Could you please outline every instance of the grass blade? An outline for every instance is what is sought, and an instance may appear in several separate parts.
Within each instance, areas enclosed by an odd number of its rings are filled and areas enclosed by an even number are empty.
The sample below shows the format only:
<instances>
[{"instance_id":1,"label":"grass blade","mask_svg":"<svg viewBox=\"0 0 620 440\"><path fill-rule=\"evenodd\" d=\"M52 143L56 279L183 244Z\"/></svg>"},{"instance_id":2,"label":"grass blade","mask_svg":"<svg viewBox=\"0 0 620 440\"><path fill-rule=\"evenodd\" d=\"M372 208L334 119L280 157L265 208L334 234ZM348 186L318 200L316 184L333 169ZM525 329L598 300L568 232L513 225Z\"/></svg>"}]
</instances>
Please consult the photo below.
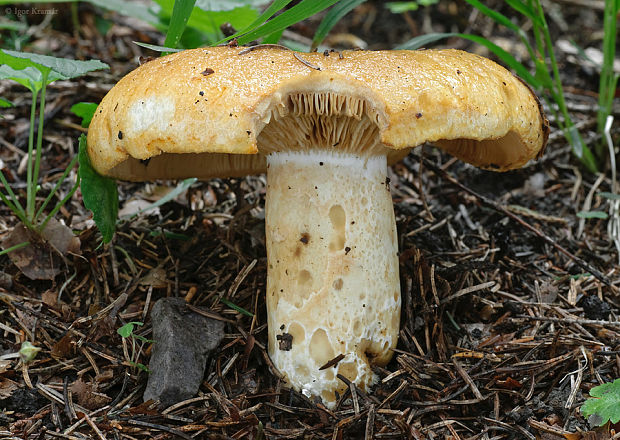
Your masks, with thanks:
<instances>
[{"instance_id":1,"label":"grass blade","mask_svg":"<svg viewBox=\"0 0 620 440\"><path fill-rule=\"evenodd\" d=\"M187 25L188 20L192 13L196 0L175 0L169 26L164 44L164 46L176 48Z\"/></svg>"},{"instance_id":2,"label":"grass blade","mask_svg":"<svg viewBox=\"0 0 620 440\"><path fill-rule=\"evenodd\" d=\"M0 251L0 256L6 254L10 252L24 247L29 245L31 243L29 242L23 242L16 245L10 247L6 249Z\"/></svg>"},{"instance_id":3,"label":"grass blade","mask_svg":"<svg viewBox=\"0 0 620 440\"><path fill-rule=\"evenodd\" d=\"M244 315L249 317L253 317L255 315L254 314L239 306L224 298L220 298L220 301L232 309Z\"/></svg>"},{"instance_id":4,"label":"grass blade","mask_svg":"<svg viewBox=\"0 0 620 440\"><path fill-rule=\"evenodd\" d=\"M248 33L256 29L263 24L268 20L277 12L282 9L293 0L276 0L252 23L242 30L230 36L213 44L216 45L221 44L238 37L246 33Z\"/></svg>"},{"instance_id":5,"label":"grass blade","mask_svg":"<svg viewBox=\"0 0 620 440\"><path fill-rule=\"evenodd\" d=\"M36 213L33 220L35 224L38 218L49 203L57 191L77 162L78 156L76 155L72 160L65 170L62 175L58 180L56 184Z\"/></svg>"},{"instance_id":6,"label":"grass blade","mask_svg":"<svg viewBox=\"0 0 620 440\"><path fill-rule=\"evenodd\" d=\"M303 0L303 1L252 31L241 36L238 39L239 44L242 45L262 37L286 28L303 20L325 9L334 4L340 0Z\"/></svg>"},{"instance_id":7,"label":"grass blade","mask_svg":"<svg viewBox=\"0 0 620 440\"><path fill-rule=\"evenodd\" d=\"M0 200L7 206L8 206L11 211L17 216L20 221L26 225L28 225L29 224L24 214L18 210L18 209L7 196L0 191Z\"/></svg>"},{"instance_id":8,"label":"grass blade","mask_svg":"<svg viewBox=\"0 0 620 440\"><path fill-rule=\"evenodd\" d=\"M38 225L39 231L43 231L50 219L54 217L61 207L69 201L80 185L80 180L78 176L74 185L67 195L59 202L58 202L46 217L39 227Z\"/></svg>"},{"instance_id":9,"label":"grass blade","mask_svg":"<svg viewBox=\"0 0 620 440\"><path fill-rule=\"evenodd\" d=\"M424 34L409 40L406 42L394 48L396 50L414 50L425 47L429 44L433 43L439 40L456 36L460 35L457 33L431 33L427 34Z\"/></svg>"},{"instance_id":10,"label":"grass blade","mask_svg":"<svg viewBox=\"0 0 620 440\"><path fill-rule=\"evenodd\" d=\"M597 114L597 129L599 133L603 133L606 120L611 111L616 88L618 80L618 75L614 73L614 60L616 53L617 15L620 10L620 2L616 0L608 0L605 3L604 20L603 59L599 85L599 108ZM602 153L598 155L602 158Z\"/></svg>"},{"instance_id":11,"label":"grass blade","mask_svg":"<svg viewBox=\"0 0 620 440\"><path fill-rule=\"evenodd\" d=\"M520 32L520 28L504 15L488 7L482 3L478 0L464 0L484 14L488 16L498 23L516 32Z\"/></svg>"},{"instance_id":12,"label":"grass blade","mask_svg":"<svg viewBox=\"0 0 620 440\"><path fill-rule=\"evenodd\" d=\"M321 22L316 31L312 42L311 51L314 51L320 44L335 25L347 14L353 9L367 0L343 0L333 7L326 15Z\"/></svg>"},{"instance_id":13,"label":"grass blade","mask_svg":"<svg viewBox=\"0 0 620 440\"><path fill-rule=\"evenodd\" d=\"M8 199L4 198L2 192L0 192L0 197L3 197L3 200L15 214L19 217L19 213L20 214L25 217L25 211L18 199L9 185L4 175L0 169L0 180L6 189L9 197L12 202L13 209L7 204Z\"/></svg>"},{"instance_id":14,"label":"grass blade","mask_svg":"<svg viewBox=\"0 0 620 440\"><path fill-rule=\"evenodd\" d=\"M606 219L608 218L608 214L606 212L600 211L581 211L576 214L577 217L587 219Z\"/></svg>"},{"instance_id":15,"label":"grass blade","mask_svg":"<svg viewBox=\"0 0 620 440\"><path fill-rule=\"evenodd\" d=\"M264 37L263 38L262 43L265 44L277 44L279 43L283 33L284 29L277 31Z\"/></svg>"},{"instance_id":16,"label":"grass blade","mask_svg":"<svg viewBox=\"0 0 620 440\"><path fill-rule=\"evenodd\" d=\"M133 42L133 43L139 46L158 52L170 52L170 53L183 51L182 50L184 49L180 49L169 47L154 45L151 44L134 41Z\"/></svg>"},{"instance_id":17,"label":"grass blade","mask_svg":"<svg viewBox=\"0 0 620 440\"><path fill-rule=\"evenodd\" d=\"M520 0L505 0L508 5L524 16L528 18L537 25L541 25L540 18L532 8Z\"/></svg>"}]
</instances>

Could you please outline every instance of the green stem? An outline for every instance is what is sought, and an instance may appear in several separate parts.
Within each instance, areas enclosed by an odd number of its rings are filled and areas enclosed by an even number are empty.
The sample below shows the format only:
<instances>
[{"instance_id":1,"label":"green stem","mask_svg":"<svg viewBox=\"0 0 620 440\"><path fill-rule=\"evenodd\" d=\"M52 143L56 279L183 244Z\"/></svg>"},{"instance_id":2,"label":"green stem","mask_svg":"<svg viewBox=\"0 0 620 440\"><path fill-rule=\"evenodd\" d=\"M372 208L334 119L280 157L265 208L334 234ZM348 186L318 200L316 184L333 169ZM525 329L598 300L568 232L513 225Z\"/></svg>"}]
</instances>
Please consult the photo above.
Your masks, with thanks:
<instances>
[{"instance_id":1,"label":"green stem","mask_svg":"<svg viewBox=\"0 0 620 440\"><path fill-rule=\"evenodd\" d=\"M26 191L27 189L26 206L26 217L31 219L31 215L34 211L33 181L33 162L34 138L34 134L36 111L36 106L38 94L38 90L33 91L30 116L30 124L28 146L27 173L27 184ZM31 199L32 201L32 210L31 207Z\"/></svg>"},{"instance_id":2,"label":"green stem","mask_svg":"<svg viewBox=\"0 0 620 440\"><path fill-rule=\"evenodd\" d=\"M46 217L45 219L39 227L39 231L43 231L51 218L55 216L60 209L73 195L76 191L79 186L80 181L79 178L75 180L76 182L70 191L54 208Z\"/></svg>"},{"instance_id":3,"label":"green stem","mask_svg":"<svg viewBox=\"0 0 620 440\"><path fill-rule=\"evenodd\" d=\"M550 34L547 22L541 5L540 0L536 0L537 10L542 22L542 30L544 38L544 43L548 53L553 74L553 88L552 92L555 100L563 117L563 124L561 124L565 136L569 141L575 154L588 169L593 172L597 171L596 163L592 160L593 158L591 153L583 141L579 132L571 120L566 104L563 93L563 87L557 61L555 56L553 43Z\"/></svg>"},{"instance_id":4,"label":"green stem","mask_svg":"<svg viewBox=\"0 0 620 440\"><path fill-rule=\"evenodd\" d=\"M21 222L28 227L29 227L29 223L23 212L23 208L21 211L13 204L11 200L5 196L1 191L0 193L0 200L8 206L11 211L15 214Z\"/></svg>"},{"instance_id":5,"label":"green stem","mask_svg":"<svg viewBox=\"0 0 620 440\"><path fill-rule=\"evenodd\" d=\"M70 171L72 170L78 159L77 154L72 160L65 170L62 176L58 180L56 184L43 203L40 207L35 215L33 223L37 224L36 223L37 219L41 214L61 185L65 180Z\"/></svg>"},{"instance_id":6,"label":"green stem","mask_svg":"<svg viewBox=\"0 0 620 440\"><path fill-rule=\"evenodd\" d=\"M532 21L532 32L533 32L539 57L544 59L545 53L543 41L541 37L541 33L540 26L534 21ZM541 18L542 22L545 22L544 14L542 12L542 8L540 8L540 1L536 0L537 6L535 10ZM534 10L532 0L528 0L528 6Z\"/></svg>"},{"instance_id":7,"label":"green stem","mask_svg":"<svg viewBox=\"0 0 620 440\"><path fill-rule=\"evenodd\" d=\"M15 209L11 208L16 214L21 213L25 217L25 212L22 206L13 191L1 170L0 173L0 180L6 189L9 197L12 202Z\"/></svg>"},{"instance_id":8,"label":"green stem","mask_svg":"<svg viewBox=\"0 0 620 440\"><path fill-rule=\"evenodd\" d=\"M607 117L611 112L615 92L617 77L614 72L613 68L615 53L617 25L616 19L620 3L616 0L605 0L604 18L603 63L600 76L599 89L599 96L597 118L597 132L603 136ZM596 148L596 154L599 160L605 155L605 142L599 142Z\"/></svg>"},{"instance_id":9,"label":"green stem","mask_svg":"<svg viewBox=\"0 0 620 440\"><path fill-rule=\"evenodd\" d=\"M33 173L34 181L34 191L31 203L30 219L34 220L35 202L38 189L38 180L40 167L43 136L44 117L46 90L46 84L50 69L46 69L42 71L42 85L39 109L39 120L37 137L36 154Z\"/></svg>"}]
</instances>

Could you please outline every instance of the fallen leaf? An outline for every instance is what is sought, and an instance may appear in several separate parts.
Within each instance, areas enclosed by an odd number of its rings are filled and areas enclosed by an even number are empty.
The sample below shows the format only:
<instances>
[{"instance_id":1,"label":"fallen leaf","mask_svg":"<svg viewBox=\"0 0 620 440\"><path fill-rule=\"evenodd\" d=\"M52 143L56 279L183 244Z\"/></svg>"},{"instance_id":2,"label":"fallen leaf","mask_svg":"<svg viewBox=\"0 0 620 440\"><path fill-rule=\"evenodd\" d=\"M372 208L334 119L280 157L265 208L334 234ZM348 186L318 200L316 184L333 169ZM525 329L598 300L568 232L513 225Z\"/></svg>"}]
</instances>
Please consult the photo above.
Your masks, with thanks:
<instances>
[{"instance_id":1,"label":"fallen leaf","mask_svg":"<svg viewBox=\"0 0 620 440\"><path fill-rule=\"evenodd\" d=\"M52 346L51 352L51 356L58 359L65 359L71 357L75 352L75 342L73 337L71 333L67 333Z\"/></svg>"},{"instance_id":2,"label":"fallen leaf","mask_svg":"<svg viewBox=\"0 0 620 440\"><path fill-rule=\"evenodd\" d=\"M20 270L26 276L31 279L53 279L61 270L62 258L70 253L78 253L80 248L80 241L67 226L52 218L48 223L40 236L35 232L30 230L21 224L17 225L8 235L2 243L4 249L26 242L31 244L8 253L9 258Z\"/></svg>"},{"instance_id":3,"label":"fallen leaf","mask_svg":"<svg viewBox=\"0 0 620 440\"><path fill-rule=\"evenodd\" d=\"M0 400L3 400L9 397L10 397L14 390L18 389L19 387L17 383L9 379L4 378L0 377Z\"/></svg>"},{"instance_id":4,"label":"fallen leaf","mask_svg":"<svg viewBox=\"0 0 620 440\"><path fill-rule=\"evenodd\" d=\"M94 382L85 382L80 378L73 383L70 387L71 392L76 398L78 403L82 406L88 409L97 409L109 403L112 399L107 395L97 392L98 388L98 384Z\"/></svg>"}]
</instances>

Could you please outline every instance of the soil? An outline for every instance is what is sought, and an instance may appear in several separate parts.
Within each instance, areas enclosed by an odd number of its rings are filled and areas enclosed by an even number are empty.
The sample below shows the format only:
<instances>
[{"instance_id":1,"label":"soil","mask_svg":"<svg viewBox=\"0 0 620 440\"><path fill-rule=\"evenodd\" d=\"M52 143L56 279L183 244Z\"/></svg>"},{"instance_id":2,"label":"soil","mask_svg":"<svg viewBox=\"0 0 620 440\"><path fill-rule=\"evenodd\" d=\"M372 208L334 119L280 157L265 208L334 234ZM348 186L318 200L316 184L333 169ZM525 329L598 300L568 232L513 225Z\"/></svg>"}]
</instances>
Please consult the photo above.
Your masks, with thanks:
<instances>
[{"instance_id":1,"label":"soil","mask_svg":"<svg viewBox=\"0 0 620 440\"><path fill-rule=\"evenodd\" d=\"M74 231L81 243L79 251L66 254L54 279L31 281L4 255L0 256L0 355L10 355L0 361L0 438L29 439L340 439L617 438L618 425L591 426L579 411L591 388L620 377L620 269L618 255L604 219L579 219L578 211L608 210L608 201L597 193L612 190L609 160L595 176L580 166L554 120L546 156L520 170L499 174L480 170L457 161L430 146L419 147L389 171L398 230L403 308L400 339L390 364L376 368L377 384L368 394L351 386L332 410L287 387L274 373L265 349L267 342L265 302L264 176L197 182L179 196L150 213L119 223L113 242L105 246L78 191L55 216ZM54 3L57 12L51 17L24 15L29 34L25 49L75 59L100 59L112 67L72 81L59 81L48 87L42 171L42 194L49 192L77 151L80 122L68 109L79 101L98 102L120 77L137 67L139 57L158 56L132 41L163 45L162 34L142 23L79 2L76 10L80 28L73 27L71 5ZM129 321L145 322L135 333L148 339L151 333L149 309L158 298L183 297L194 306L208 308L226 322L224 340L212 354L198 396L166 410L141 402L148 374L138 364L148 365L150 347L147 342L133 347L115 331ZM460 1L443 1L407 14L391 14L380 1L367 1L345 17L330 34L333 41L363 41L369 49L389 49L427 32L467 32L490 38L530 67L526 52L512 33ZM562 49L561 41L574 42L581 48L602 48L602 2L593 0L587 8L578 0L544 0L570 112L590 147L601 140L596 131L598 69ZM30 93L14 83L1 81L0 95L16 104L0 118L0 167L16 192L24 193L26 175L22 163L27 148ZM119 183L120 206L160 199L176 182ZM527 31L531 25L501 0L484 2ZM11 356L26 339L43 349L26 365ZM321 16L300 23L288 31L296 39L312 38ZM19 224L6 206L0 203L0 241ZM432 46L461 48L494 57L469 41L451 37ZM2 48L14 47L20 33L1 30ZM77 175L75 170L61 187L60 198L69 192ZM620 131L616 123L610 132L617 148ZM124 303L107 308L122 296Z\"/></svg>"}]
</instances>

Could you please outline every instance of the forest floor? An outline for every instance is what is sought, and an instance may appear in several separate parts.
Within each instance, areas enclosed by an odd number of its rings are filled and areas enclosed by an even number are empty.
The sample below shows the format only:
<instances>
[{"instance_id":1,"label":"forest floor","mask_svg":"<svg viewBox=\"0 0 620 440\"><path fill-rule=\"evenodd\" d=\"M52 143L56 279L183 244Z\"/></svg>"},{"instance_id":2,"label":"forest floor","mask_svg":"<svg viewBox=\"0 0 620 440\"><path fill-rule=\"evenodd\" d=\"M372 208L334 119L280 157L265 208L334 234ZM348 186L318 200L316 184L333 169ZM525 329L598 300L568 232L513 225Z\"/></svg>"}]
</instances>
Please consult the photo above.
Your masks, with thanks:
<instances>
[{"instance_id":1,"label":"forest floor","mask_svg":"<svg viewBox=\"0 0 620 440\"><path fill-rule=\"evenodd\" d=\"M173 200L146 214L121 222L112 243L104 246L78 191L56 217L74 230L81 243L51 280L30 280L4 254L0 258L0 356L16 352L26 339L42 349L30 363L0 358L0 438L39 439L203 439L263 439L452 438L605 439L620 431L620 426L590 424L578 411L592 387L620 378L620 269L617 250L607 233L607 219L579 219L578 211L607 210L608 201L597 193L611 190L609 166L596 176L581 168L554 120L546 155L520 170L498 174L468 166L427 145L417 149L389 171L398 231L403 305L400 339L390 364L376 368L378 382L369 394L351 387L332 410L285 386L271 370L268 356L265 300L264 176L196 182ZM162 34L146 25L81 3L78 12L80 30L71 27L71 9L59 3L57 15L41 27L40 18L32 17L28 50L76 59L101 59L112 69L49 85L45 117L43 193L49 190L76 153L81 121L68 110L78 101L98 102L123 75L137 67L139 58L156 55L132 42L163 44ZM224 340L211 355L198 397L162 410L142 402L142 396L148 375L138 364L148 365L150 344L121 337L116 330L128 321L144 322L134 333L149 339L151 332L149 308L159 297L181 297L225 320ZM447 1L407 14L391 14L379 0L359 6L332 31L331 42L365 42L368 49L390 49L422 33L459 31L481 35L501 45L528 65L527 54L512 34L462 2ZM573 53L571 41L583 48L601 49L603 11L595 0L586 9L576 1L545 1L570 110L588 146L601 141L596 132L598 69ZM2 81L0 95L16 104L0 118L0 167L18 191L24 189L30 94L15 83ZM120 205L124 213L162 198L177 182L119 183ZM288 30L301 41L311 38L320 19L311 19ZM17 225L17 219L0 203L0 241ZM466 40L452 38L439 45L489 54ZM95 24L101 14L114 24L104 35ZM490 6L510 15L503 1L489 1ZM620 133L617 123L611 134L617 144ZM514 22L527 29L528 22L514 16ZM4 32L3 47L10 41Z\"/></svg>"}]
</instances>

